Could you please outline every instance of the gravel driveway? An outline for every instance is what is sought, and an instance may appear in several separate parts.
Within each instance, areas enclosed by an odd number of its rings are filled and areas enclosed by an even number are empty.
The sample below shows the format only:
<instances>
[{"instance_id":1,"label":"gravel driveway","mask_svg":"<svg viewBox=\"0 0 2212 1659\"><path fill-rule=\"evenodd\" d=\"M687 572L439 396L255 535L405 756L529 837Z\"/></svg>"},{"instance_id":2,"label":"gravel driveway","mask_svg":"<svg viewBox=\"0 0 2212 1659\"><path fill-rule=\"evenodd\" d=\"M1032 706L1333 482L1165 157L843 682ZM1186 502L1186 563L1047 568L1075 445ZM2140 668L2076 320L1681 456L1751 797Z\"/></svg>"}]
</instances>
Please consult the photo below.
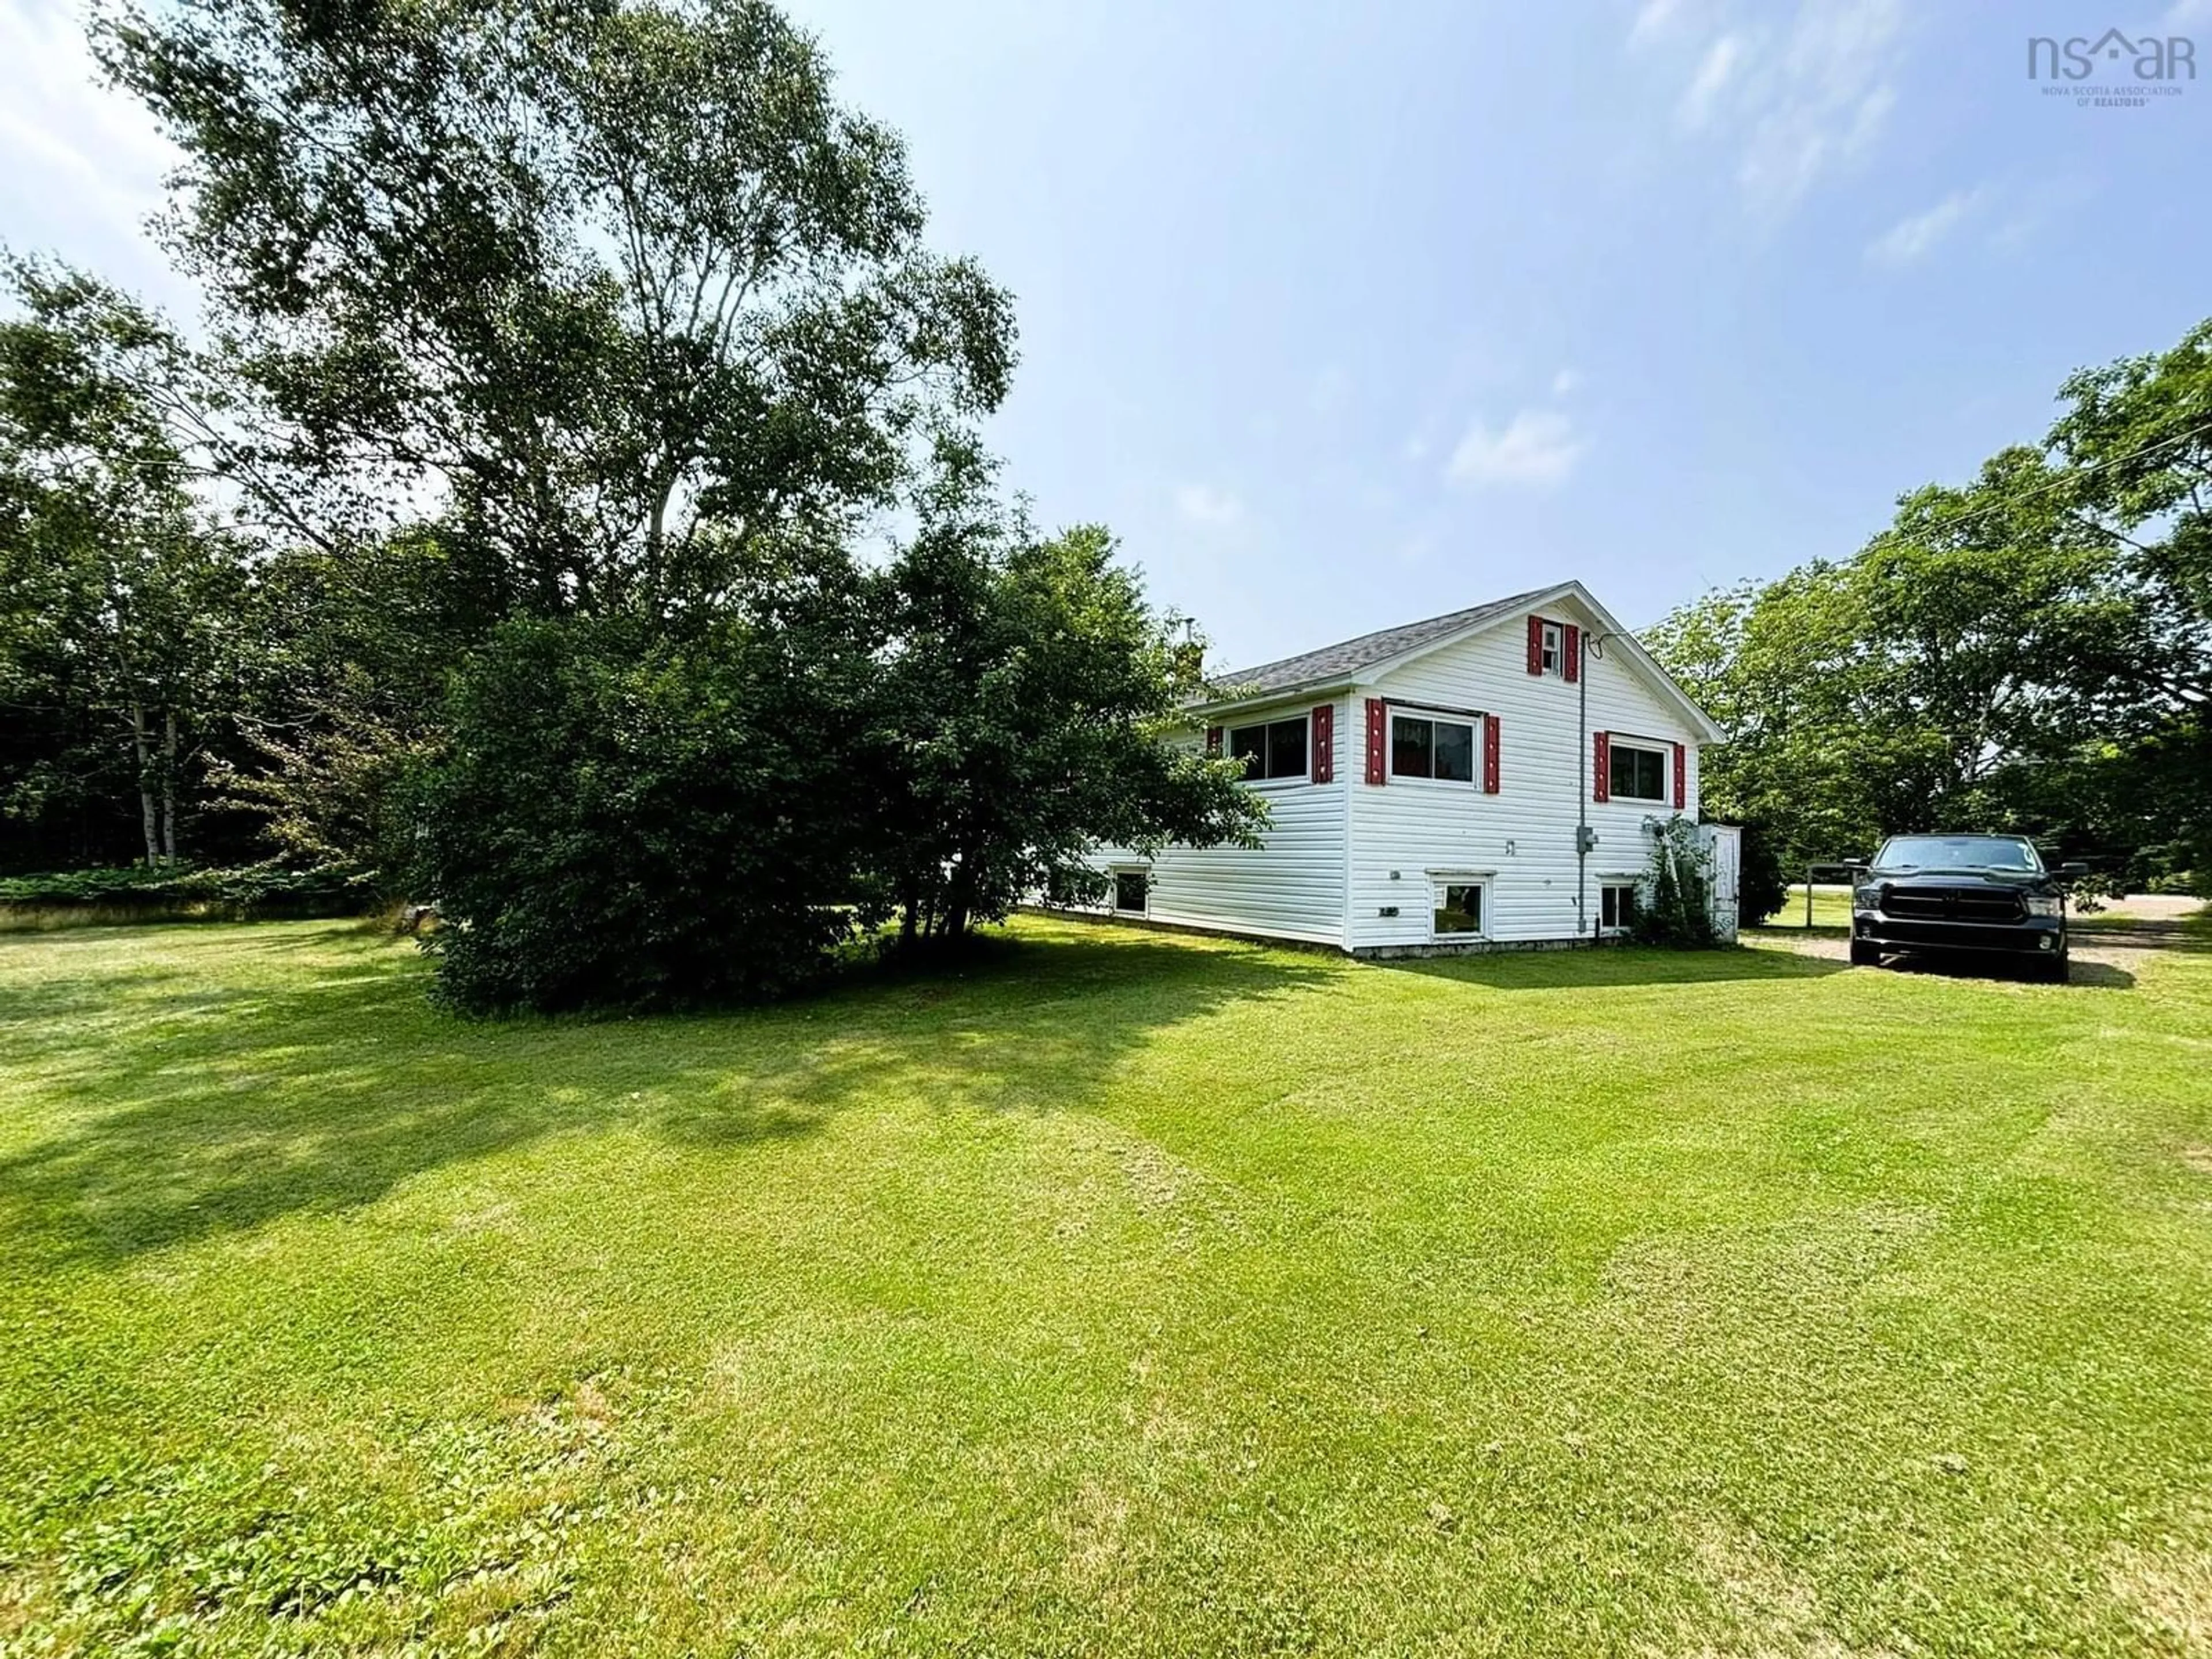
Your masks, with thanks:
<instances>
[{"instance_id":1,"label":"gravel driveway","mask_svg":"<svg viewBox=\"0 0 2212 1659\"><path fill-rule=\"evenodd\" d=\"M2174 896L2143 895L2109 902L2098 912L2075 917L2070 930L2071 983L2126 987L2146 961L2172 950L2212 951L2212 942L2201 929L2185 926L2185 921L2203 908L2203 901ZM1802 928L1769 927L1753 931L1746 936L1763 945L1826 960L1848 961L1849 940L1840 929L1817 931L1808 936ZM1963 974L1995 978L2025 977L2000 957L1979 959L1907 956L1889 957L1889 967L1905 971Z\"/></svg>"}]
</instances>

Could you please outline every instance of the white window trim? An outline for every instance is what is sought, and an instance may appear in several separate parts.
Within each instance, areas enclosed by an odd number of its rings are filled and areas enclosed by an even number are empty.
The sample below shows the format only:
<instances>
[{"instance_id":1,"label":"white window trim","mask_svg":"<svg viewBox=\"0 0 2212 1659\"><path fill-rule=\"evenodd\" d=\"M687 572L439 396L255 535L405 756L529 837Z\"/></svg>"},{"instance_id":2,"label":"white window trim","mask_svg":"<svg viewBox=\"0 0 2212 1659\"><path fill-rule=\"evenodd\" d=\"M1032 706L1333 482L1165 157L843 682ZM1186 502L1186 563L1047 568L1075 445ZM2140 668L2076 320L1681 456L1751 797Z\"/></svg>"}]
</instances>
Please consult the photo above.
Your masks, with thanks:
<instances>
[{"instance_id":1,"label":"white window trim","mask_svg":"<svg viewBox=\"0 0 2212 1659\"><path fill-rule=\"evenodd\" d=\"M1665 806L1673 799L1671 781L1674 745L1670 742L1613 734L1608 737L1607 783L1608 801ZM1655 796L1623 794L1612 787L1612 755L1624 750L1655 754L1660 762L1660 793Z\"/></svg>"},{"instance_id":2,"label":"white window trim","mask_svg":"<svg viewBox=\"0 0 2212 1659\"><path fill-rule=\"evenodd\" d=\"M1247 778L1241 781L1246 788L1271 789L1312 784L1314 726L1311 708L1297 708L1286 712L1242 720L1222 727L1222 752L1224 757L1234 757L1234 738L1237 732L1259 728L1263 730L1275 724L1297 720L1304 723L1304 763L1298 772L1272 777Z\"/></svg>"},{"instance_id":3,"label":"white window trim","mask_svg":"<svg viewBox=\"0 0 2212 1659\"><path fill-rule=\"evenodd\" d=\"M1425 712L1417 708L1401 709L1394 708L1388 711L1386 781L1390 784L1440 787L1455 790L1482 789L1485 757L1484 732L1487 714L1465 715ZM1471 735L1471 776L1465 780L1434 777L1399 772L1395 768L1395 723L1401 719L1425 720L1433 725L1450 725L1469 727Z\"/></svg>"},{"instance_id":4,"label":"white window trim","mask_svg":"<svg viewBox=\"0 0 2212 1659\"><path fill-rule=\"evenodd\" d=\"M1431 896L1427 913L1431 943L1448 943L1471 940L1489 940L1493 937L1495 870L1431 870L1425 872L1431 881ZM1439 932L1435 926L1435 912L1443 907L1446 888L1455 885L1474 885L1481 888L1482 927L1474 932Z\"/></svg>"},{"instance_id":5,"label":"white window trim","mask_svg":"<svg viewBox=\"0 0 2212 1659\"><path fill-rule=\"evenodd\" d=\"M1148 916L1152 890L1152 869L1146 866L1130 862L1110 865L1108 871L1109 884L1108 908L1110 914L1119 916ZM1120 903L1119 884L1121 877L1133 875L1143 878L1146 886L1146 907L1134 910L1123 908Z\"/></svg>"},{"instance_id":6,"label":"white window trim","mask_svg":"<svg viewBox=\"0 0 2212 1659\"><path fill-rule=\"evenodd\" d=\"M1620 936L1628 933L1631 928L1617 925L1608 926L1603 922L1603 898L1606 889L1626 887L1634 894L1640 890L1640 876L1629 874L1606 874L1597 877L1596 933L1608 936Z\"/></svg>"},{"instance_id":7,"label":"white window trim","mask_svg":"<svg viewBox=\"0 0 2212 1659\"><path fill-rule=\"evenodd\" d=\"M1565 659L1565 624L1556 621L1540 618L1540 672L1541 675L1564 678Z\"/></svg>"}]
</instances>

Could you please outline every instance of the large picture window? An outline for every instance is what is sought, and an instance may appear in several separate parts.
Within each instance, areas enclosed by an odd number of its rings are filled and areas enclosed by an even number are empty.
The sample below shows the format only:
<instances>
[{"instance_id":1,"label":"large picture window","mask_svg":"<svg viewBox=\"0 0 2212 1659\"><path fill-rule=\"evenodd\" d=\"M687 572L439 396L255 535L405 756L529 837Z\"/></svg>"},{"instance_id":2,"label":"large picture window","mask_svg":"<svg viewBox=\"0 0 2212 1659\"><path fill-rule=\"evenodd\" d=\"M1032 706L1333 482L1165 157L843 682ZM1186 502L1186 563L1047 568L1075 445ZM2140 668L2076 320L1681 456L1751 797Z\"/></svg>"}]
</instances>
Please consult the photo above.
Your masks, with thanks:
<instances>
[{"instance_id":1,"label":"large picture window","mask_svg":"<svg viewBox=\"0 0 2212 1659\"><path fill-rule=\"evenodd\" d=\"M1391 772L1397 776L1468 781L1474 780L1477 748L1474 726L1464 722L1401 714L1393 716Z\"/></svg>"},{"instance_id":2,"label":"large picture window","mask_svg":"<svg viewBox=\"0 0 2212 1659\"><path fill-rule=\"evenodd\" d=\"M1667 775L1670 757L1664 750L1628 744L1615 738L1609 745L1609 792L1612 798L1662 802L1668 795Z\"/></svg>"},{"instance_id":3,"label":"large picture window","mask_svg":"<svg viewBox=\"0 0 2212 1659\"><path fill-rule=\"evenodd\" d=\"M1243 762L1247 781L1306 777L1308 774L1308 716L1301 715L1293 718L1235 727L1229 732L1230 755Z\"/></svg>"}]
</instances>

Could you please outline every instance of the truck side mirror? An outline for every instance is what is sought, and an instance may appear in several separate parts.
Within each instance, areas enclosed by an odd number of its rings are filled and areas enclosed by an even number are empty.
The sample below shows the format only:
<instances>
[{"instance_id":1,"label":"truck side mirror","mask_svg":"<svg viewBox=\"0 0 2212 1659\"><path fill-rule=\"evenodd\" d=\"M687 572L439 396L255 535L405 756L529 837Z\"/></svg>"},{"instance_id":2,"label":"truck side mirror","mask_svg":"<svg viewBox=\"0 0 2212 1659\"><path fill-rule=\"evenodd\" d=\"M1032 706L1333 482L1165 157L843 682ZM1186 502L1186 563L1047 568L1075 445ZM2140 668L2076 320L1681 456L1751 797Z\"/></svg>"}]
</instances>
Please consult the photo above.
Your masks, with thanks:
<instances>
[{"instance_id":1,"label":"truck side mirror","mask_svg":"<svg viewBox=\"0 0 2212 1659\"><path fill-rule=\"evenodd\" d=\"M2087 877L2090 872L2087 865L2079 861L2069 861L2061 865L2056 873L2061 879L2075 880Z\"/></svg>"}]
</instances>

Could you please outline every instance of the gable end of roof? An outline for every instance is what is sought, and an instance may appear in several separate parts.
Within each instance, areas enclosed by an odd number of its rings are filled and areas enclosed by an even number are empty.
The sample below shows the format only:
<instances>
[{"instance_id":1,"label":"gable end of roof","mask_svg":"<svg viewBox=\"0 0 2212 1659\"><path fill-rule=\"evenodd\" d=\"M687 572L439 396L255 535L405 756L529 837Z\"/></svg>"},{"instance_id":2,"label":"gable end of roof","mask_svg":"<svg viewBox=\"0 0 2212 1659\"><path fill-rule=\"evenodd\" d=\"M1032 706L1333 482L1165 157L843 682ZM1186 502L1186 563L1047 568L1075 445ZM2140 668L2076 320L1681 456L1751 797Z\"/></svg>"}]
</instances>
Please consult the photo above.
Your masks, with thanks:
<instances>
[{"instance_id":1,"label":"gable end of roof","mask_svg":"<svg viewBox=\"0 0 2212 1659\"><path fill-rule=\"evenodd\" d=\"M1355 676L1371 667L1409 657L1495 621L1559 589L1540 589L1410 623L1376 631L1307 653L1222 675L1214 683L1241 699Z\"/></svg>"},{"instance_id":2,"label":"gable end of roof","mask_svg":"<svg viewBox=\"0 0 2212 1659\"><path fill-rule=\"evenodd\" d=\"M1632 666L1684 714L1705 742L1717 742L1725 736L1717 725L1681 688L1632 633L1621 626L1579 581L1571 580L1396 627L1376 631L1313 651L1218 677L1213 683L1220 694L1195 706L1201 708L1249 703L1305 690L1346 684L1398 668L1432 652L1560 598L1571 596L1599 622L1607 644L1620 643Z\"/></svg>"}]
</instances>

